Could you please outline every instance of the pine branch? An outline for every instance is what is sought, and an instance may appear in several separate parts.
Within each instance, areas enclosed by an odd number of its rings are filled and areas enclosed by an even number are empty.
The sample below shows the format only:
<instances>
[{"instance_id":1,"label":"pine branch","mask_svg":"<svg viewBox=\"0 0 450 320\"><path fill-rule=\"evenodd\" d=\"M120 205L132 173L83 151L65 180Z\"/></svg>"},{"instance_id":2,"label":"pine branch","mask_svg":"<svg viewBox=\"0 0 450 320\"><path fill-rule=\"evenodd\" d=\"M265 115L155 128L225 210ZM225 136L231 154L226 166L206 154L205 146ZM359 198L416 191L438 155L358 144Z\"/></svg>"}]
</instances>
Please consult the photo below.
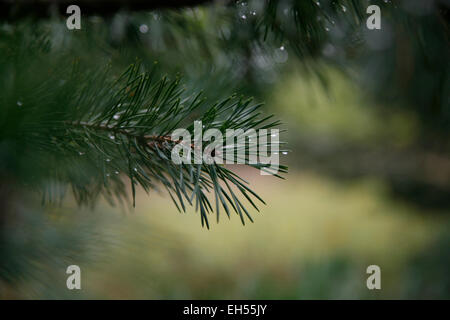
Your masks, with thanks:
<instances>
[{"instance_id":1,"label":"pine branch","mask_svg":"<svg viewBox=\"0 0 450 320\"><path fill-rule=\"evenodd\" d=\"M7 141L20 149L20 154L15 156L24 160L33 172L39 172L39 177L23 176L23 182L30 183L37 188L44 188L43 203L62 201L69 185L78 204L93 205L100 195L113 205L128 201L124 177L128 178L131 186L132 202L135 206L136 188L139 184L147 192L164 187L179 210L185 211L187 205L192 205L200 212L202 224L209 227L209 215L214 209L207 195L212 192L216 200L215 210L218 219L221 206L229 217L231 210L235 210L244 224L246 217L252 221L248 211L233 189L233 185L257 210L253 198L262 201L248 186L245 182L225 167L217 164L174 164L171 160L171 150L181 141L172 139L169 134L178 128L184 128L194 134L194 120L201 120L206 129L217 128L223 132L230 128L256 129L276 127L280 122L270 120L271 116L263 117L260 111L261 104L252 105L251 100L233 96L209 106L201 93L188 93L181 86L179 77L171 81L166 77L156 80L154 70L147 72L138 64L133 65L118 78L109 72L87 72L75 63L71 68L70 77L66 72L50 73L34 72L35 77L21 77L30 73L30 68L43 68L39 63L27 67L18 62L14 71L21 81L15 82L1 102L6 115L0 126L0 141ZM249 165L262 170L267 169L267 164L256 163ZM7 74L2 72L0 79L9 86ZM250 156L249 149L244 149L246 158ZM280 173L286 172L286 167L280 166ZM239 146L232 145L233 150L239 150ZM24 168L17 168L16 172L21 173ZM20 101L15 95L20 91Z\"/></svg>"}]
</instances>

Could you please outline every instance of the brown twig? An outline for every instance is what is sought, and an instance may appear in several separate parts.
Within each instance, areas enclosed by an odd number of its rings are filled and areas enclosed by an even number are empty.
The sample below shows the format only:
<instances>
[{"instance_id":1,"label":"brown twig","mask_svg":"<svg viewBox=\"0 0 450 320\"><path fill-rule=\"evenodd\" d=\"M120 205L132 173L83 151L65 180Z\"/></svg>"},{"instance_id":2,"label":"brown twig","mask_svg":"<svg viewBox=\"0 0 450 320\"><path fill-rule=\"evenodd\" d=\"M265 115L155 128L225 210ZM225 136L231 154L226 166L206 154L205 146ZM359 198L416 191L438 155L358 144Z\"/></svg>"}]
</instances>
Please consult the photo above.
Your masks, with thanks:
<instances>
[{"instance_id":1,"label":"brown twig","mask_svg":"<svg viewBox=\"0 0 450 320\"><path fill-rule=\"evenodd\" d=\"M162 148L164 142L169 142L175 144L181 143L183 140L174 140L169 136L146 135L142 136L138 135L132 133L127 130L113 126L104 124L94 124L86 122L71 122L70 125L77 127L87 128L104 131L111 132L115 134L121 134L134 139L141 142L151 148L157 147Z\"/></svg>"}]
</instances>

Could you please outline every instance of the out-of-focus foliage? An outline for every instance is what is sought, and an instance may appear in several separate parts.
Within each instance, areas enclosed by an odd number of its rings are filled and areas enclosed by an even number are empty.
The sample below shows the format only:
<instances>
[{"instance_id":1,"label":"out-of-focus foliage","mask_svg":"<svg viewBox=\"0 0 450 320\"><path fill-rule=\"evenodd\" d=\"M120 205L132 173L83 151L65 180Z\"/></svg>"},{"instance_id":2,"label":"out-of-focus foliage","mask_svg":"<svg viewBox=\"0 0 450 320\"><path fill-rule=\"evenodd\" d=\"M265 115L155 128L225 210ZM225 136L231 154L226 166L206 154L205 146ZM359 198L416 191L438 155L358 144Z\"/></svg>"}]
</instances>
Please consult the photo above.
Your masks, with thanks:
<instances>
[{"instance_id":1,"label":"out-of-focus foliage","mask_svg":"<svg viewBox=\"0 0 450 320\"><path fill-rule=\"evenodd\" d=\"M214 224L209 231L198 228L198 219L193 213L183 214L167 210L171 200L166 197L156 196L136 209L135 214L124 216L103 204L93 218L89 212L76 212L65 207L48 211L53 212L42 230L45 235L32 234L40 240L39 245L52 251L39 251L38 264L32 267L24 265L28 276L10 283L6 297L38 298L58 298L143 299L228 299L244 297L250 299L304 299L323 298L327 299L388 298L448 298L447 249L448 217L436 215L430 209L425 212L391 198L385 184L380 180L362 180L350 183L337 182L316 174L295 172L292 179L283 181L272 178L269 182L261 177L242 172L254 184L257 192L273 200L262 214L252 212L256 223L243 227L236 216L226 223ZM68 291L65 286L65 267L71 264L78 264L82 271L82 291ZM378 264L382 271L382 291L369 291L366 287L366 267L371 264ZM63 231L69 234L83 233L83 244L77 236L66 243L67 249L59 251L54 242ZM15 250L34 247L31 242L19 241L29 237L18 230L11 230L11 235L15 235ZM31 224L29 219L23 226L25 231ZM85 226L80 226L79 219L84 219ZM294 198L298 200L294 207L291 202Z\"/></svg>"}]
</instances>

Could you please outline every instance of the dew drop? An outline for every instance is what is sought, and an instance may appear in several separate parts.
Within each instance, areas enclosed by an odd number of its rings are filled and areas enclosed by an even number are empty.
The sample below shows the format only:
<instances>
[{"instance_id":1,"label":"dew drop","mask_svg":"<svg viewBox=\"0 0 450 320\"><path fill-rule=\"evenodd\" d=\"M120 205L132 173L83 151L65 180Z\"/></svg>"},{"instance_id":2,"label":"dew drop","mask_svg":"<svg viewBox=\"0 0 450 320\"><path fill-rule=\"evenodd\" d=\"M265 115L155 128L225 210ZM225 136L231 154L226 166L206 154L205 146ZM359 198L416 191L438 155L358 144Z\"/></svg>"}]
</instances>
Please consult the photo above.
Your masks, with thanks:
<instances>
[{"instance_id":1,"label":"dew drop","mask_svg":"<svg viewBox=\"0 0 450 320\"><path fill-rule=\"evenodd\" d=\"M247 18L245 14L244 14L240 16L242 17L241 18L244 20L248 19Z\"/></svg>"},{"instance_id":2,"label":"dew drop","mask_svg":"<svg viewBox=\"0 0 450 320\"><path fill-rule=\"evenodd\" d=\"M148 32L149 29L147 25L146 24L142 24L141 26L140 24L139 31L144 34Z\"/></svg>"},{"instance_id":3,"label":"dew drop","mask_svg":"<svg viewBox=\"0 0 450 320\"><path fill-rule=\"evenodd\" d=\"M283 151L282 153L283 155L287 155L289 153L287 151Z\"/></svg>"},{"instance_id":4,"label":"dew drop","mask_svg":"<svg viewBox=\"0 0 450 320\"><path fill-rule=\"evenodd\" d=\"M112 140L116 139L115 138L115 136L111 134L110 136L109 134L109 138Z\"/></svg>"},{"instance_id":5,"label":"dew drop","mask_svg":"<svg viewBox=\"0 0 450 320\"><path fill-rule=\"evenodd\" d=\"M107 157L106 162L110 162L112 160L108 158Z\"/></svg>"},{"instance_id":6,"label":"dew drop","mask_svg":"<svg viewBox=\"0 0 450 320\"><path fill-rule=\"evenodd\" d=\"M82 156L86 153L79 151L81 152L78 152L79 155Z\"/></svg>"},{"instance_id":7,"label":"dew drop","mask_svg":"<svg viewBox=\"0 0 450 320\"><path fill-rule=\"evenodd\" d=\"M112 117L116 120L118 120L120 117L120 115L118 114L116 114Z\"/></svg>"},{"instance_id":8,"label":"dew drop","mask_svg":"<svg viewBox=\"0 0 450 320\"><path fill-rule=\"evenodd\" d=\"M118 175L120 173L117 171L115 171L115 174Z\"/></svg>"},{"instance_id":9,"label":"dew drop","mask_svg":"<svg viewBox=\"0 0 450 320\"><path fill-rule=\"evenodd\" d=\"M17 101L17 106L19 106L19 107L23 105L24 104L20 101Z\"/></svg>"}]
</instances>

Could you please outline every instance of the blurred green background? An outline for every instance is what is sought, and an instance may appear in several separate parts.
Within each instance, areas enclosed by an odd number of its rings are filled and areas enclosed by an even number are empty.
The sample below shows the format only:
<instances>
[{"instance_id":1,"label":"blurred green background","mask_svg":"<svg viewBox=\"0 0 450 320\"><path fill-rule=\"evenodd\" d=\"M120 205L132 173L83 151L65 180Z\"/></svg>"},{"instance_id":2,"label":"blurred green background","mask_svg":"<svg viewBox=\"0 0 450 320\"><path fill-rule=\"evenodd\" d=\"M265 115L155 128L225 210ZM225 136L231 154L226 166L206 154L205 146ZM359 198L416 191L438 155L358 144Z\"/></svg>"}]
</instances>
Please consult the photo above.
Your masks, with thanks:
<instances>
[{"instance_id":1,"label":"blurred green background","mask_svg":"<svg viewBox=\"0 0 450 320\"><path fill-rule=\"evenodd\" d=\"M33 27L47 30L53 41L53 48L63 56L76 56L87 67L109 60L117 71L138 58L147 66L158 60L161 74L182 72L188 88L201 88L212 101L235 91L255 96L256 101L266 101L266 110L281 119L287 132L282 136L292 151L279 157L291 168L285 180L259 175L258 171L235 166L236 170L267 203L259 212L251 211L255 222L243 226L237 215L228 220L223 211L218 224L212 223L211 230L201 229L199 214L191 210L184 214L178 213L169 196L163 193L138 191L136 209L113 208L101 201L95 208L79 208L69 196L61 206L39 207L37 195L18 197L17 218L6 232L0 247L1 258L0 299L81 299L371 299L404 298L411 299L450 298L449 168L448 148L427 148L437 141L448 143L448 130L434 129L423 110L412 106L406 98L381 99L368 88L366 70L377 70L368 58L374 50L365 48L361 64L351 57L344 58L345 64L329 58L335 45L323 42L323 52L317 57L299 57L287 43L275 38L262 43L253 39L249 31L229 18L231 8L202 7L173 13L118 15L108 21L92 16L78 34L67 34L63 20L52 20ZM82 291L66 289L66 267L72 264L80 265L82 275ZM381 266L382 290L367 290L366 267L373 264ZM376 53L378 57L391 55L396 49L391 45ZM24 22L20 35L29 34L29 22ZM8 33L16 27L4 23L1 32ZM384 79L374 71L367 78ZM138 28L144 24L150 29L144 33ZM220 29L228 35L224 37L215 29ZM240 33L240 38L229 38Z\"/></svg>"},{"instance_id":2,"label":"blurred green background","mask_svg":"<svg viewBox=\"0 0 450 320\"><path fill-rule=\"evenodd\" d=\"M137 208L125 214L102 203L94 210L81 210L69 202L60 207L46 209L44 218L30 211L22 223L20 237L12 243L19 266L23 263L20 250L27 251L30 246L43 248L44 252L36 252L32 267L25 265L28 276L19 279L2 291L2 298L89 298L112 299L278 299L449 298L448 211L417 207L413 204L393 196L389 186L381 177L373 176L350 179L333 177L302 164L309 163L302 149L294 148L283 160L291 165L291 170L285 181L259 174L255 169L235 168L269 204L259 212L251 211L256 223L243 226L237 215L228 220L223 212L219 224L213 224L211 230L201 229L198 214L191 210L184 214L178 213L167 195L152 192L149 196L142 192L138 193ZM288 123L289 141L295 141L300 133L340 141L349 141L367 144L385 143L402 146L414 138L416 121L410 114L398 114L382 119L364 109L357 101L352 84L341 77L329 87L337 93L333 104L322 88L296 75L290 75L286 80L267 95L271 97L269 105ZM70 291L65 288L65 267L71 264L80 265L82 272L82 291ZM366 289L366 267L372 264L380 265L382 273L382 291ZM340 76L330 70L332 76Z\"/></svg>"}]
</instances>

